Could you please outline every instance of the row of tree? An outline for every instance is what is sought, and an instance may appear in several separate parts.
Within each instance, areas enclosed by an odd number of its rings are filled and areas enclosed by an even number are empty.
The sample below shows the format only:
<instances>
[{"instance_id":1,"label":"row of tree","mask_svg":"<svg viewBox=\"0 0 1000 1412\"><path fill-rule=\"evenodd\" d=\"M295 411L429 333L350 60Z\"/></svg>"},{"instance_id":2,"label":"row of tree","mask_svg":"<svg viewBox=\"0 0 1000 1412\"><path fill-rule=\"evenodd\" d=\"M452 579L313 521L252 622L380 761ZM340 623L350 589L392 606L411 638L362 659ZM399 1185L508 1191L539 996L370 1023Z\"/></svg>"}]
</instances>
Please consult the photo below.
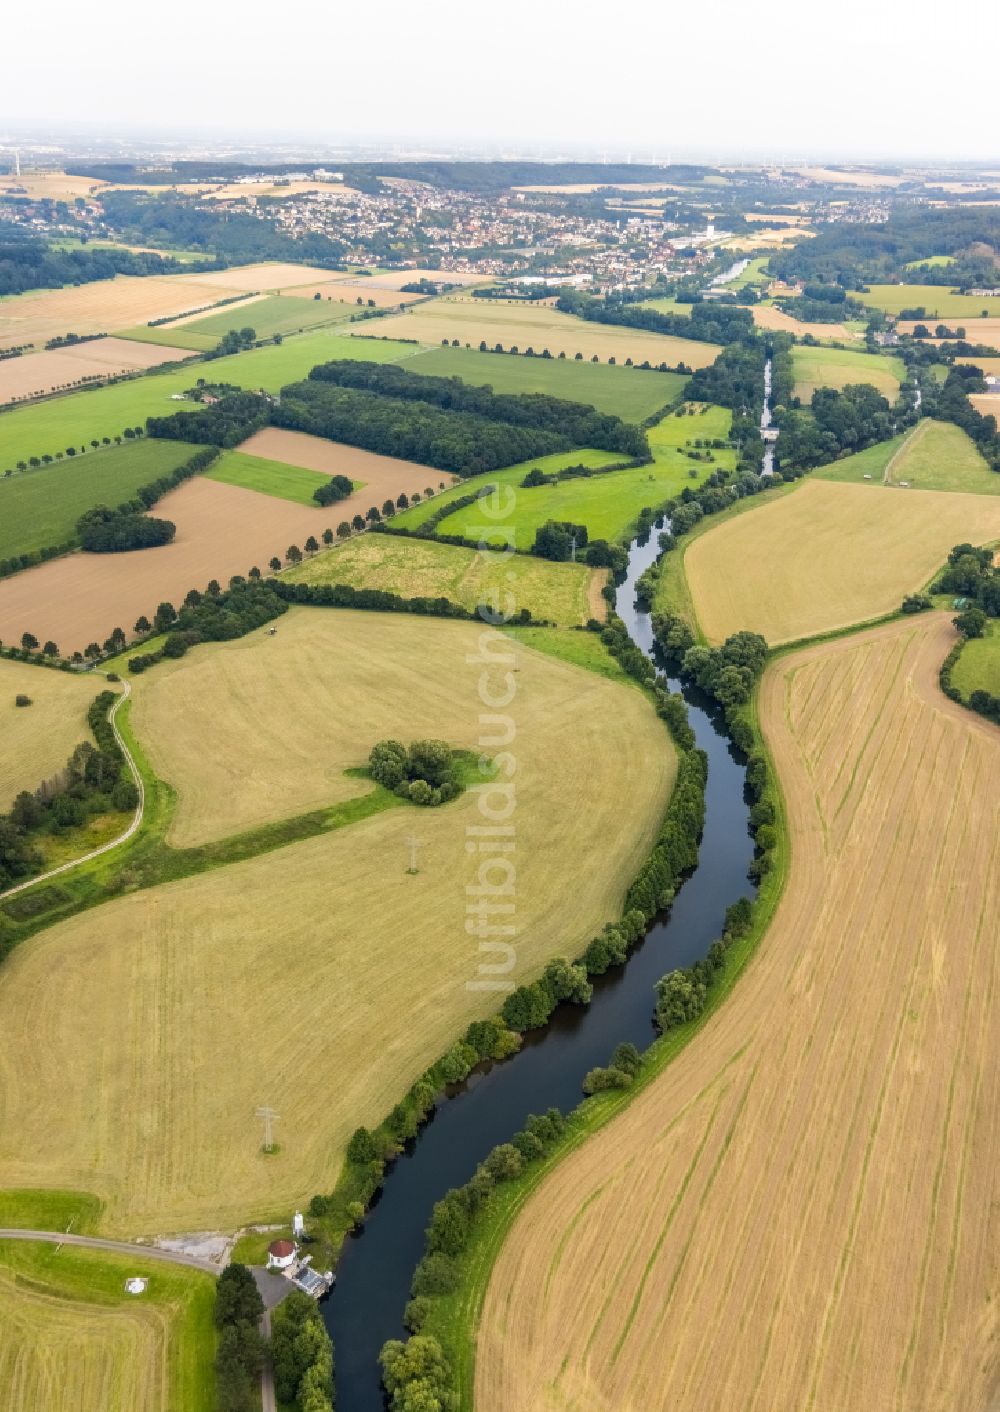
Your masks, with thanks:
<instances>
[{"instance_id":1,"label":"row of tree","mask_svg":"<svg viewBox=\"0 0 1000 1412\"><path fill-rule=\"evenodd\" d=\"M251 1270L236 1262L225 1269L217 1280L213 1317L219 1335L215 1363L218 1412L253 1412L260 1407L260 1375L269 1351L259 1326L265 1308ZM333 1412L333 1348L316 1301L295 1289L273 1310L270 1353L276 1394L283 1407L295 1408L297 1412Z\"/></svg>"},{"instance_id":2,"label":"row of tree","mask_svg":"<svg viewBox=\"0 0 1000 1412\"><path fill-rule=\"evenodd\" d=\"M115 701L115 693L109 690L101 692L88 710L87 720L96 744L85 741L76 746L62 772L40 783L34 791L20 791L9 812L0 816L0 891L43 870L44 862L36 842L44 833L57 834L85 823L93 815L111 811L126 812L135 808L139 797L107 716Z\"/></svg>"},{"instance_id":3,"label":"row of tree","mask_svg":"<svg viewBox=\"0 0 1000 1412\"><path fill-rule=\"evenodd\" d=\"M612 294L601 300L575 290L562 290L556 306L562 311L590 321L629 327L702 342L725 344L754 335L753 314L746 308L730 303L704 300L690 305L690 314L663 313L635 302L648 297L648 290Z\"/></svg>"}]
</instances>

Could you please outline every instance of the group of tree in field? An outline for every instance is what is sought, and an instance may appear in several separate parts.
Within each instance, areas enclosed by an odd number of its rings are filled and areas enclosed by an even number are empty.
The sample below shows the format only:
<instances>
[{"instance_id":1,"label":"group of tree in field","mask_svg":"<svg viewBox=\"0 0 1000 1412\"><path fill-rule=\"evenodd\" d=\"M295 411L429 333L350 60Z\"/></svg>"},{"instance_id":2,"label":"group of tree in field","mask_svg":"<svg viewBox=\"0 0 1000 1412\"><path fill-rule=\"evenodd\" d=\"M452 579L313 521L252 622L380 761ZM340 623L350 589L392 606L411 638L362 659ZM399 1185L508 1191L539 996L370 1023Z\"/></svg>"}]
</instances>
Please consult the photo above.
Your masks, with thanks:
<instances>
[{"instance_id":1,"label":"group of tree in field","mask_svg":"<svg viewBox=\"0 0 1000 1412\"><path fill-rule=\"evenodd\" d=\"M808 411L792 408L779 409L774 419L779 428L776 455L781 466L804 468L828 462L844 454L856 452L892 436L910 420L895 417L887 399L870 384L860 383L847 386L840 390L820 386L814 391Z\"/></svg>"},{"instance_id":2,"label":"group of tree in field","mask_svg":"<svg viewBox=\"0 0 1000 1412\"><path fill-rule=\"evenodd\" d=\"M294 1289L272 1310L270 1347L259 1329L265 1306L251 1271L244 1265L234 1262L223 1271L216 1284L213 1317L219 1340L215 1359L217 1412L253 1412L260 1407L260 1378L266 1359L271 1359L275 1393L282 1407L301 1412L333 1412L333 1348L316 1301L303 1292Z\"/></svg>"},{"instance_id":3,"label":"group of tree in field","mask_svg":"<svg viewBox=\"0 0 1000 1412\"><path fill-rule=\"evenodd\" d=\"M96 506L84 513L77 522L76 528L81 549L94 553L112 553L161 546L172 542L176 531L176 525L171 521L135 512L109 509L105 506Z\"/></svg>"},{"instance_id":4,"label":"group of tree in field","mask_svg":"<svg viewBox=\"0 0 1000 1412\"><path fill-rule=\"evenodd\" d=\"M372 747L369 757L369 771L376 782L413 803L424 806L437 806L457 796L461 787L457 777L455 753L445 741L430 739L413 741L408 748L397 740L389 738L378 742Z\"/></svg>"},{"instance_id":5,"label":"group of tree in field","mask_svg":"<svg viewBox=\"0 0 1000 1412\"><path fill-rule=\"evenodd\" d=\"M34 791L19 791L9 812L0 816L0 891L44 870L45 862L37 844L45 834L59 834L83 825L93 815L135 810L139 795L107 716L117 697L108 689L97 696L88 711L87 720L96 744L85 741L76 746L65 766L57 775L40 783Z\"/></svg>"},{"instance_id":6,"label":"group of tree in field","mask_svg":"<svg viewBox=\"0 0 1000 1412\"><path fill-rule=\"evenodd\" d=\"M316 503L324 507L349 497L353 491L353 481L348 477L339 473L332 476L330 480L319 486L313 493L313 498ZM390 501L390 514L394 513L395 507L394 503ZM406 501L406 497L401 495L400 500ZM402 504L399 508L405 508Z\"/></svg>"},{"instance_id":7,"label":"group of tree in field","mask_svg":"<svg viewBox=\"0 0 1000 1412\"><path fill-rule=\"evenodd\" d=\"M148 418L146 426L147 434L155 438L184 441L230 449L240 444L256 432L269 424L273 402L269 397L255 392L238 391L229 394L212 403L202 405L197 410L177 412L167 416Z\"/></svg>"},{"instance_id":8,"label":"group of tree in field","mask_svg":"<svg viewBox=\"0 0 1000 1412\"><path fill-rule=\"evenodd\" d=\"M954 622L966 639L984 636L987 618L1000 618L1000 570L994 566L992 549L978 548L966 542L954 547L950 553L945 568L930 590L935 593L954 594L962 601L962 610Z\"/></svg>"}]
</instances>

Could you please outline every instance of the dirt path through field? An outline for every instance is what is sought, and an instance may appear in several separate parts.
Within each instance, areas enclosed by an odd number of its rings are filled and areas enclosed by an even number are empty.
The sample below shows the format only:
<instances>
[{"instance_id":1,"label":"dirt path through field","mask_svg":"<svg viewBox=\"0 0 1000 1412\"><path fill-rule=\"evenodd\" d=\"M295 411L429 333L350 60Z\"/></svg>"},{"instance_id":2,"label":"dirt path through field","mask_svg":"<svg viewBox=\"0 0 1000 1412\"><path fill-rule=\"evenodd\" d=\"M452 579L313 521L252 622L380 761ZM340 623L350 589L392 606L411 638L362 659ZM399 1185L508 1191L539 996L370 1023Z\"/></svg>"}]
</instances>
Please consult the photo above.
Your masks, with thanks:
<instances>
[{"instance_id":1,"label":"dirt path through field","mask_svg":"<svg viewBox=\"0 0 1000 1412\"><path fill-rule=\"evenodd\" d=\"M955 636L945 614L886 626L789 655L769 668L761 687L761 714L786 797L793 844L790 877L771 928L734 992L684 1051L624 1113L561 1164L524 1206L499 1255L486 1296L477 1349L476 1412L666 1412L860 1412L984 1412L994 1406L1000 1375L998 1335L1000 1080L996 997L1000 970L1000 731L942 697L936 673Z\"/></svg>"}]
</instances>

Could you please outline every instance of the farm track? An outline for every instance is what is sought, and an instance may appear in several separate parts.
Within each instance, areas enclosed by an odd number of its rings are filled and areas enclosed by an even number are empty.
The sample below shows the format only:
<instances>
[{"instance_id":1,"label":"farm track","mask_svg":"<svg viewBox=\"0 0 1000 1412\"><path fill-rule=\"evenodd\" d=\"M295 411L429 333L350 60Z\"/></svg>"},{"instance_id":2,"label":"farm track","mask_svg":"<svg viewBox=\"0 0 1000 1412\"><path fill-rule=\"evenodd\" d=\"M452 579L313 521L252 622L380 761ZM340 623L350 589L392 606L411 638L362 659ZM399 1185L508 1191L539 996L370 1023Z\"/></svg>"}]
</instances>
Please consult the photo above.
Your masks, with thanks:
<instances>
[{"instance_id":1,"label":"farm track","mask_svg":"<svg viewBox=\"0 0 1000 1412\"><path fill-rule=\"evenodd\" d=\"M73 860L32 878L0 893L0 902L25 890L68 872L120 846L134 836L141 825L144 813L145 802L144 783L131 753L118 728L116 717L121 706L131 695L131 684L123 679L123 691L118 697L109 715L109 720L117 743L122 752L138 791L139 797L134 816L127 829L115 839Z\"/></svg>"},{"instance_id":2,"label":"farm track","mask_svg":"<svg viewBox=\"0 0 1000 1412\"><path fill-rule=\"evenodd\" d=\"M215 1263L182 1253L151 1246L63 1232L54 1232L15 1228L0 1228L0 1241L11 1240L43 1242L52 1244L78 1246L113 1253L165 1261L218 1275L221 1267Z\"/></svg>"},{"instance_id":3,"label":"farm track","mask_svg":"<svg viewBox=\"0 0 1000 1412\"><path fill-rule=\"evenodd\" d=\"M994 1284L998 1262L996 1145L1000 1137L1000 1086L995 1061L1000 899L1000 809L987 781L1000 779L1000 740L995 729L941 696L936 672L955 635L945 615L888 625L791 654L770 666L761 688L762 719L786 797L793 847L791 874L778 912L747 975L697 1038L629 1109L552 1173L512 1226L487 1289L478 1344L475 1404L479 1412L647 1408L823 1412L982 1412L993 1406L999 1375Z\"/></svg>"}]
</instances>

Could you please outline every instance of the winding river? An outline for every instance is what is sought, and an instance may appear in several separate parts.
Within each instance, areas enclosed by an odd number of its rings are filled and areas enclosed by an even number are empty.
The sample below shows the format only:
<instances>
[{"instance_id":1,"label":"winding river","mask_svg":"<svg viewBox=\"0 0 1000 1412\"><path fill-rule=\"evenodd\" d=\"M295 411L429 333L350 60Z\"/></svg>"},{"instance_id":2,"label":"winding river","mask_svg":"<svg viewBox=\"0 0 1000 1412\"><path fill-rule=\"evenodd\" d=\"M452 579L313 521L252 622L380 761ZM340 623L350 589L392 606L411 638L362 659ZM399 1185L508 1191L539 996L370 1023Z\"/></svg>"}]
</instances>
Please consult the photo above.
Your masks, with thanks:
<instances>
[{"instance_id":1,"label":"winding river","mask_svg":"<svg viewBox=\"0 0 1000 1412\"><path fill-rule=\"evenodd\" d=\"M496 1143L508 1141L530 1113L555 1106L568 1113L582 1099L581 1080L590 1068L606 1063L617 1043L629 1040L643 1050L654 1037L652 1018L655 982L666 972L699 959L720 932L726 906L751 891L745 874L753 855L744 790L744 760L722 734L710 701L673 680L671 690L683 689L698 744L709 756L706 821L698 867L681 888L668 915L658 919L624 965L595 980L590 1006L560 1005L546 1029L528 1035L517 1056L473 1074L440 1100L429 1122L387 1172L385 1182L361 1230L346 1241L338 1267L336 1284L323 1306L324 1320L335 1344L337 1412L382 1412L384 1405L377 1358L385 1339L406 1336L401 1320L413 1271L423 1254L425 1230L434 1204L450 1188L463 1184ZM654 653L651 620L635 606L635 581L659 553L655 533L631 544L627 576L617 592L616 608L637 644L648 654Z\"/></svg>"}]
</instances>

